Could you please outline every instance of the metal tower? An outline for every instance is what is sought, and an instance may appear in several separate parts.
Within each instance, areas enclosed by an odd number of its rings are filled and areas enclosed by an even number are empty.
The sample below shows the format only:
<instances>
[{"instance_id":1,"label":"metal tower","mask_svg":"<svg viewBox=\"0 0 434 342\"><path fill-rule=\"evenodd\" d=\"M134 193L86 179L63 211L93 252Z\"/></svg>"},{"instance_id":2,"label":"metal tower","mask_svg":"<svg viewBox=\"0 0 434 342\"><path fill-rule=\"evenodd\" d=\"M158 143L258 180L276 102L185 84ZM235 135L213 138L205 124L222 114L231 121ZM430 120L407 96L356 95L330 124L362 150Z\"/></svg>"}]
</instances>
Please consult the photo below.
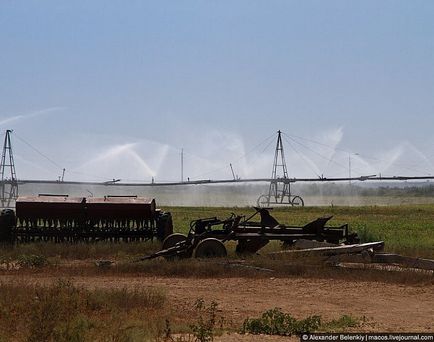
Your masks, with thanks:
<instances>
[{"instance_id":1,"label":"metal tower","mask_svg":"<svg viewBox=\"0 0 434 342\"><path fill-rule=\"evenodd\" d=\"M258 206L270 206L270 204L276 204L298 206L302 206L305 204L300 196L292 196L290 186L291 182L289 178L284 154L284 150L281 136L282 132L279 129L278 133L271 178L268 195L262 195L259 197L257 202Z\"/></svg>"},{"instance_id":2,"label":"metal tower","mask_svg":"<svg viewBox=\"0 0 434 342\"><path fill-rule=\"evenodd\" d=\"M284 152L281 135L281 131L279 129L278 133L277 144L276 146L274 160L269 191L269 202L278 202L282 203L286 197L290 195L290 184L286 182L279 182L278 179L288 179L288 175ZM281 174L278 174L280 170Z\"/></svg>"},{"instance_id":3,"label":"metal tower","mask_svg":"<svg viewBox=\"0 0 434 342\"><path fill-rule=\"evenodd\" d=\"M1 208L11 208L15 201L18 195L18 184L16 175L15 166L12 149L10 135L12 132L12 130L6 130L1 161L0 162L0 204Z\"/></svg>"}]
</instances>

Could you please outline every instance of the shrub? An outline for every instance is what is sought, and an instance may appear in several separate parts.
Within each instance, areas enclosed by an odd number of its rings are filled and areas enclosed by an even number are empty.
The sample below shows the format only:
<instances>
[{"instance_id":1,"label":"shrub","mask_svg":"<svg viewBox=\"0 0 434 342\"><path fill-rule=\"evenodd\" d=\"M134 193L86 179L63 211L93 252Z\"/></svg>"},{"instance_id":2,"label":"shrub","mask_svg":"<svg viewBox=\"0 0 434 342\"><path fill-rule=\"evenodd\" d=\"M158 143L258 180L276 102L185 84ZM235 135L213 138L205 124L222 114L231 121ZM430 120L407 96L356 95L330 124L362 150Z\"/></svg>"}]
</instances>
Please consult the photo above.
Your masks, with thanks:
<instances>
[{"instance_id":1,"label":"shrub","mask_svg":"<svg viewBox=\"0 0 434 342\"><path fill-rule=\"evenodd\" d=\"M40 268L45 266L48 265L48 261L46 257L45 256L29 254L30 255L24 254L19 256L18 255L17 262L21 267L32 268Z\"/></svg>"},{"instance_id":2,"label":"shrub","mask_svg":"<svg viewBox=\"0 0 434 342\"><path fill-rule=\"evenodd\" d=\"M366 243L371 242L378 241L378 237L370 230L364 225L362 225L361 228L357 229L357 233L359 238L362 243Z\"/></svg>"},{"instance_id":3,"label":"shrub","mask_svg":"<svg viewBox=\"0 0 434 342\"><path fill-rule=\"evenodd\" d=\"M297 320L290 315L282 312L278 307L264 312L260 318L246 319L243 324L241 332L243 333L260 334L274 335L289 336L295 333L309 332L317 330L321 324L320 316L311 316L303 320Z\"/></svg>"},{"instance_id":4,"label":"shrub","mask_svg":"<svg viewBox=\"0 0 434 342\"><path fill-rule=\"evenodd\" d=\"M339 319L328 322L322 322L321 317L317 315L311 316L304 319L298 320L294 318L289 314L282 312L278 307L265 312L258 318L248 318L245 320L241 329L241 333L289 336L293 334L297 334L313 332L321 330L339 330L345 328L358 326L358 320L350 316L346 315L341 316Z\"/></svg>"}]
</instances>

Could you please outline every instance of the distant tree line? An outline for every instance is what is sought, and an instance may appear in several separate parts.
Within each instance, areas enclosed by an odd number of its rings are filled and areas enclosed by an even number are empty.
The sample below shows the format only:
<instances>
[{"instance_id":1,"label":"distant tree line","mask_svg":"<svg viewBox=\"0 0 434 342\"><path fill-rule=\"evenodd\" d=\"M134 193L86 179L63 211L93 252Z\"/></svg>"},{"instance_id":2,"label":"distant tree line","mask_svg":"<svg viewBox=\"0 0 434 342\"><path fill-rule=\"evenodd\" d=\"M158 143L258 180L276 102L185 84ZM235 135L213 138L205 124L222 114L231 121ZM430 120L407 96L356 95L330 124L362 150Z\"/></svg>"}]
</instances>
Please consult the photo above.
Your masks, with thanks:
<instances>
[{"instance_id":1,"label":"distant tree line","mask_svg":"<svg viewBox=\"0 0 434 342\"><path fill-rule=\"evenodd\" d=\"M401 182L399 186L377 186L369 187L352 184L337 184L333 183L325 184L318 184L314 183L312 184L294 185L292 188L292 192L307 196L316 196L320 195L325 196L416 196L425 197L434 196L434 184L415 185L407 186Z\"/></svg>"}]
</instances>

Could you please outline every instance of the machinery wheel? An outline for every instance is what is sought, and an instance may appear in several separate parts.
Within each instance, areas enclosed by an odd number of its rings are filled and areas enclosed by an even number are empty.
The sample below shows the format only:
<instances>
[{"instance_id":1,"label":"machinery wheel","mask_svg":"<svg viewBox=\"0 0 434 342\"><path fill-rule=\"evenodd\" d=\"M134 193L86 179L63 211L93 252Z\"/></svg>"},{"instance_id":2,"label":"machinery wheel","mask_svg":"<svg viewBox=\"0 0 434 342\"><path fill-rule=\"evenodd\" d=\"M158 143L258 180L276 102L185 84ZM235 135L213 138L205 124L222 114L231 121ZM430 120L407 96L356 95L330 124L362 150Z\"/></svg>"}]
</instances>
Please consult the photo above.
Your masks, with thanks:
<instances>
[{"instance_id":1,"label":"machinery wheel","mask_svg":"<svg viewBox=\"0 0 434 342\"><path fill-rule=\"evenodd\" d=\"M291 202L292 207L293 206L298 206L302 207L304 206L304 202L303 199L299 196L294 196Z\"/></svg>"},{"instance_id":2,"label":"machinery wheel","mask_svg":"<svg viewBox=\"0 0 434 342\"><path fill-rule=\"evenodd\" d=\"M163 240L162 247L163 250L166 249L170 248L174 246L179 242L186 241L187 237L185 235L178 233L174 233L168 236Z\"/></svg>"},{"instance_id":3,"label":"machinery wheel","mask_svg":"<svg viewBox=\"0 0 434 342\"><path fill-rule=\"evenodd\" d=\"M4 209L1 211L0 218L0 242L13 242L13 230L16 225L16 220L15 213L13 210L9 209Z\"/></svg>"},{"instance_id":4,"label":"machinery wheel","mask_svg":"<svg viewBox=\"0 0 434 342\"><path fill-rule=\"evenodd\" d=\"M173 225L171 213L167 212L162 212L157 218L157 230L156 235L158 239L158 240L163 241L167 237L172 234L173 234Z\"/></svg>"},{"instance_id":5,"label":"machinery wheel","mask_svg":"<svg viewBox=\"0 0 434 342\"><path fill-rule=\"evenodd\" d=\"M257 200L257 206L262 208L266 208L269 207L269 196L265 195L261 195Z\"/></svg>"},{"instance_id":6,"label":"machinery wheel","mask_svg":"<svg viewBox=\"0 0 434 342\"><path fill-rule=\"evenodd\" d=\"M223 243L219 240L215 238L208 238L199 242L195 249L194 253L194 257L197 258L206 258L223 257L227 256L227 252L225 247Z\"/></svg>"}]
</instances>

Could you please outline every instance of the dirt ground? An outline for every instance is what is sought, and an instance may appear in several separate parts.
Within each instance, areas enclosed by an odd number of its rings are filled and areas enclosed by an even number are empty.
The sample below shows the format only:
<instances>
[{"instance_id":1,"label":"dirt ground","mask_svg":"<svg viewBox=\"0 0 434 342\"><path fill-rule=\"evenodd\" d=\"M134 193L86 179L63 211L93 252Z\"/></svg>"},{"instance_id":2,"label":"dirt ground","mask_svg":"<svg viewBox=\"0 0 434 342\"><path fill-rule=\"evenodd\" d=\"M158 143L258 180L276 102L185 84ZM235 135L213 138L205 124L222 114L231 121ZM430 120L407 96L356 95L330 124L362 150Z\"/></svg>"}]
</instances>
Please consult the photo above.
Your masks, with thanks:
<instances>
[{"instance_id":1,"label":"dirt ground","mask_svg":"<svg viewBox=\"0 0 434 342\"><path fill-rule=\"evenodd\" d=\"M102 276L75 276L69 279L78 285L91 288L130 288L146 286L158 287L164 290L171 307L177 312L183 312L186 306L201 297L207 302L214 301L218 303L219 312L231 325L239 327L245 318L258 316L266 310L277 307L297 318L301 318L311 315L320 315L325 319L332 319L344 314L349 314L365 320L357 331L413 332L418 331L431 332L434 325L434 285L405 285L374 282L363 282L329 279L283 278L219 278L205 279L166 277L149 277L101 275ZM44 284L51 283L59 276L29 273L27 274L0 274L0 282L18 282L24 284L35 283ZM241 336L234 333L218 338L225 341L272 341L289 340L286 338L259 336Z\"/></svg>"}]
</instances>

